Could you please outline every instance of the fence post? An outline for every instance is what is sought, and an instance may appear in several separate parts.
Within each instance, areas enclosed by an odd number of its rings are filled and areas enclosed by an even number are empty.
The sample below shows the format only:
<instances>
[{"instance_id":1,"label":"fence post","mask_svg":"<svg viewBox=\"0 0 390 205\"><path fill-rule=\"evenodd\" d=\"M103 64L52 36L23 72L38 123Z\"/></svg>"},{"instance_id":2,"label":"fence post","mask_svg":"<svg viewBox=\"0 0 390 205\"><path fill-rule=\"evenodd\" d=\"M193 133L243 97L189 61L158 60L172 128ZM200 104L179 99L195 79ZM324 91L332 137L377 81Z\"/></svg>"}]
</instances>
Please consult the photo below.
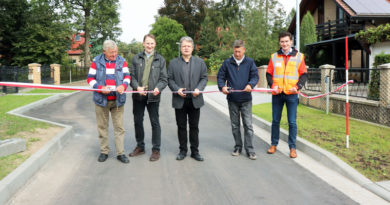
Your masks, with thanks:
<instances>
[{"instance_id":1,"label":"fence post","mask_svg":"<svg viewBox=\"0 0 390 205\"><path fill-rule=\"evenodd\" d=\"M54 71L54 85L60 85L60 66L62 65L58 64L51 64L50 66Z\"/></svg>"},{"instance_id":2,"label":"fence post","mask_svg":"<svg viewBox=\"0 0 390 205\"><path fill-rule=\"evenodd\" d=\"M325 93L330 91L328 90L326 90L326 86L325 79L328 75L329 77L329 83L330 85L333 79L333 74L335 67L335 66L327 64L320 66L321 72L321 93Z\"/></svg>"},{"instance_id":3,"label":"fence post","mask_svg":"<svg viewBox=\"0 0 390 205\"><path fill-rule=\"evenodd\" d=\"M30 63L32 64L28 64L28 66L30 73L32 70L33 77L32 79L34 84L41 84L41 64L35 63Z\"/></svg>"},{"instance_id":4,"label":"fence post","mask_svg":"<svg viewBox=\"0 0 390 205\"><path fill-rule=\"evenodd\" d=\"M257 68L258 70L259 80L257 84L257 87L260 88L267 88L266 71L268 66L267 65L263 65Z\"/></svg>"},{"instance_id":5,"label":"fence post","mask_svg":"<svg viewBox=\"0 0 390 205\"><path fill-rule=\"evenodd\" d=\"M389 125L390 123L389 111L390 109L390 63L386 64L384 64L379 66L380 70L380 88L379 90L380 94L379 98L380 102L380 106L379 121L382 124Z\"/></svg>"}]
</instances>

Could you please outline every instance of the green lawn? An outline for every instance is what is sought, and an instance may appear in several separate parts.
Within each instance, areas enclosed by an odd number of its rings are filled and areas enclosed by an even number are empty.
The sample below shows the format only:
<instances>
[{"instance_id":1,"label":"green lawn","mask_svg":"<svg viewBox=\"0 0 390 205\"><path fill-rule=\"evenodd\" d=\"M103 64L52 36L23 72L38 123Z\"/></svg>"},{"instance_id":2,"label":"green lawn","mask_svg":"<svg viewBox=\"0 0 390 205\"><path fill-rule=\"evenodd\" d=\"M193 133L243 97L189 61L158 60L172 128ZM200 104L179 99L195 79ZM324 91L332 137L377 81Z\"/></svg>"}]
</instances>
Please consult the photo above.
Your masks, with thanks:
<instances>
[{"instance_id":1,"label":"green lawn","mask_svg":"<svg viewBox=\"0 0 390 205\"><path fill-rule=\"evenodd\" d=\"M376 125L356 120L350 120L350 126L349 149L345 148L346 135L345 128L346 121L345 117L332 114L328 115L323 111L310 108L299 104L297 116L298 136L303 138L333 153L373 181L377 181L390 180L390 128ZM272 103L253 105L253 113L260 117L270 122L272 121ZM281 127L288 130L287 113L286 108L284 107Z\"/></svg>"},{"instance_id":2,"label":"green lawn","mask_svg":"<svg viewBox=\"0 0 390 205\"><path fill-rule=\"evenodd\" d=\"M25 105L48 97L49 96L36 96L38 95L30 96L5 95L0 97L0 139L6 139L16 137L26 138L27 137L18 135L18 133L23 132L33 132L37 128L41 128L45 129L51 126L49 124L24 118L6 114L6 112ZM4 177L11 172L22 163L29 157L28 155L16 154L4 157L0 157L0 180ZM27 146L39 140L34 138L27 141Z\"/></svg>"},{"instance_id":3,"label":"green lawn","mask_svg":"<svg viewBox=\"0 0 390 205\"><path fill-rule=\"evenodd\" d=\"M74 92L76 91L66 90L62 90L46 89L33 89L24 93L69 93Z\"/></svg>"},{"instance_id":4,"label":"green lawn","mask_svg":"<svg viewBox=\"0 0 390 205\"><path fill-rule=\"evenodd\" d=\"M217 85L217 82L215 81L210 81L210 79L207 83L207 85Z\"/></svg>"}]
</instances>

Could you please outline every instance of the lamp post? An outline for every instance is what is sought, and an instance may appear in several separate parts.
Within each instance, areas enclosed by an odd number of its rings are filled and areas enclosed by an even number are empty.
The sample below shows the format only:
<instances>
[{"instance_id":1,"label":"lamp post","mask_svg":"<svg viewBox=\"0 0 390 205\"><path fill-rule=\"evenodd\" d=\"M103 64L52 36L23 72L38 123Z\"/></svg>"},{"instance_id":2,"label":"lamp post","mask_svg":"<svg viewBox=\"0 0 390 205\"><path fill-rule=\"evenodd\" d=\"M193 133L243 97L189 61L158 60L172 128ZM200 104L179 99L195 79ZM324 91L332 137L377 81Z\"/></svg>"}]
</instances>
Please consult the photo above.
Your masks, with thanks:
<instances>
[{"instance_id":1,"label":"lamp post","mask_svg":"<svg viewBox=\"0 0 390 205\"><path fill-rule=\"evenodd\" d=\"M178 46L178 57L180 57L180 42L176 42L176 43Z\"/></svg>"}]
</instances>

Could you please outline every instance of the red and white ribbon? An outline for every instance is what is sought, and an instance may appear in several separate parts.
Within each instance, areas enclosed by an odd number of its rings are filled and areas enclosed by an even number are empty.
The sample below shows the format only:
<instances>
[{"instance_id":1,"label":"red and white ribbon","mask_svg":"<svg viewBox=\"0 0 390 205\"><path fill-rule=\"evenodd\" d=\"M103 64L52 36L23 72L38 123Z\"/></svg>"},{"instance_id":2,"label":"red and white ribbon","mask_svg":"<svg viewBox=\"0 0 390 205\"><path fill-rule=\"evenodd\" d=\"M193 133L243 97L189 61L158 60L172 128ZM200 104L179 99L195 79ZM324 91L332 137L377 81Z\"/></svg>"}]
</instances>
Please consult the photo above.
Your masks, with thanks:
<instances>
[{"instance_id":1,"label":"red and white ribbon","mask_svg":"<svg viewBox=\"0 0 390 205\"><path fill-rule=\"evenodd\" d=\"M42 89L64 90L79 91L106 91L108 90L101 89L97 89L85 87L71 86L52 85L42 84L22 83L16 82L0 82L0 86L19 87L37 88ZM327 93L314 96L307 96L306 94L300 93L299 94L304 97L310 99L314 99L329 95L341 89L350 83L353 83L353 80L351 80L346 83L342 85L335 90ZM253 91L251 92L271 92L275 91L274 89L262 88L256 88L251 90ZM154 91L140 91L131 90L127 91L123 91L126 93L154 93ZM215 91L199 91L199 93L221 93L221 91L217 90L218 91L213 90ZM183 93L186 94L195 93L195 91L185 91L184 89ZM245 92L242 90L230 90L230 92ZM178 91L174 91L171 93L178 93ZM108 91L112 91L114 90L110 90Z\"/></svg>"},{"instance_id":2,"label":"red and white ribbon","mask_svg":"<svg viewBox=\"0 0 390 205\"><path fill-rule=\"evenodd\" d=\"M302 96L309 99L314 99L324 97L324 96L332 94L338 91L343 88L347 85L354 82L353 80L349 80L349 81L343 84L333 91L323 94L313 96L309 96L303 93L298 93Z\"/></svg>"}]
</instances>

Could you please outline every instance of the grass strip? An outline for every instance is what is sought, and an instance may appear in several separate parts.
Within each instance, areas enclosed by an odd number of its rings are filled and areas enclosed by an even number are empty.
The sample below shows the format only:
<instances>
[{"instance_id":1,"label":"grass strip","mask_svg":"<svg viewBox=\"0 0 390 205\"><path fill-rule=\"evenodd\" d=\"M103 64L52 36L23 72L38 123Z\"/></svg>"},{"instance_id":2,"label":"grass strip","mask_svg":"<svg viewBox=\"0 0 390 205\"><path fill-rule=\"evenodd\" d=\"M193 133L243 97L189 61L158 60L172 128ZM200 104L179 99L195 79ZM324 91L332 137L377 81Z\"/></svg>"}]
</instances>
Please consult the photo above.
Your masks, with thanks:
<instances>
[{"instance_id":1,"label":"grass strip","mask_svg":"<svg viewBox=\"0 0 390 205\"><path fill-rule=\"evenodd\" d=\"M390 180L390 128L357 120L350 119L350 130L349 149L345 148L346 140L346 121L345 116L341 116L332 114L327 115L324 111L315 109L302 105L298 105L297 118L298 136L303 138L333 153L371 180L378 181ZM253 113L267 121L272 122L272 103L253 105ZM284 107L281 123L281 127L288 131L287 113L286 107Z\"/></svg>"}]
</instances>

